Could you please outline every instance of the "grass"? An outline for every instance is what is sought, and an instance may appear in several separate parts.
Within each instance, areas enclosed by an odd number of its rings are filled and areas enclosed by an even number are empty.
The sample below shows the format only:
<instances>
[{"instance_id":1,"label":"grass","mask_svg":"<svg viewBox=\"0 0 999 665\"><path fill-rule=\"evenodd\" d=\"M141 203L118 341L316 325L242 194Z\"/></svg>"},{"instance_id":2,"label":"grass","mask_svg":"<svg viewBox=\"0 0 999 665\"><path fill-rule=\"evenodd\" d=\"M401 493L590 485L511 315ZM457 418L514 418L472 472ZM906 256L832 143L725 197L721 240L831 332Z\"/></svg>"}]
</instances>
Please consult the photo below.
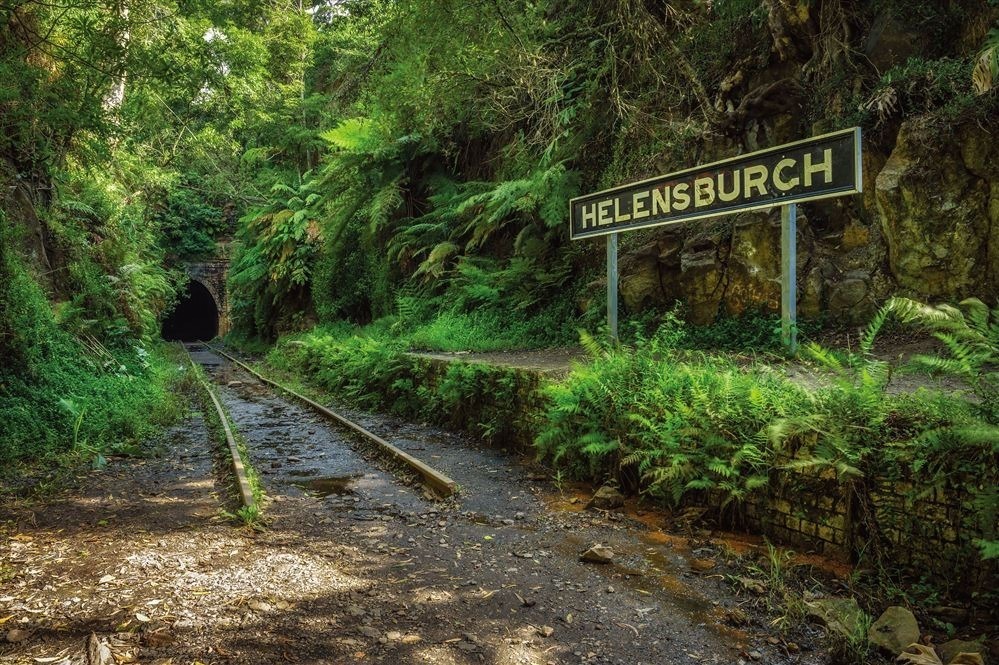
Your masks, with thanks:
<instances>
[{"instance_id":1,"label":"grass","mask_svg":"<svg viewBox=\"0 0 999 665\"><path fill-rule=\"evenodd\" d=\"M144 444L151 435L179 419L186 413L186 405L178 388L182 377L172 350L164 345L108 350L116 366L98 371L91 369L96 360L69 337L55 340L52 353L27 376L0 371L0 422L4 422L4 433L0 440L0 458L8 478L38 477L36 492L58 486L61 478L83 465L103 466L108 455L140 456L149 453Z\"/></svg>"}]
</instances>

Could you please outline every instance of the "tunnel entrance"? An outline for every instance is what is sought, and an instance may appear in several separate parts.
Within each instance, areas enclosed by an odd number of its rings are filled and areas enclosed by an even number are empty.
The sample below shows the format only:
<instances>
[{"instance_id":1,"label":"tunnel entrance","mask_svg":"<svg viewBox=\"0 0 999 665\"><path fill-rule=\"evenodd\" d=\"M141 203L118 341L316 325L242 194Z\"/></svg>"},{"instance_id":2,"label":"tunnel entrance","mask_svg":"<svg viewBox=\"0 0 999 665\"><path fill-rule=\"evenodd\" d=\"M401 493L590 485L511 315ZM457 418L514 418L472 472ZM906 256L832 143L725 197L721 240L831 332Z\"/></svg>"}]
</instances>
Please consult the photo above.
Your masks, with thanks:
<instances>
[{"instance_id":1,"label":"tunnel entrance","mask_svg":"<svg viewBox=\"0 0 999 665\"><path fill-rule=\"evenodd\" d=\"M198 281L190 280L185 294L181 296L173 310L168 314L162 325L162 335L165 340L186 342L207 341L217 336L219 329L219 312L213 297L207 288Z\"/></svg>"}]
</instances>

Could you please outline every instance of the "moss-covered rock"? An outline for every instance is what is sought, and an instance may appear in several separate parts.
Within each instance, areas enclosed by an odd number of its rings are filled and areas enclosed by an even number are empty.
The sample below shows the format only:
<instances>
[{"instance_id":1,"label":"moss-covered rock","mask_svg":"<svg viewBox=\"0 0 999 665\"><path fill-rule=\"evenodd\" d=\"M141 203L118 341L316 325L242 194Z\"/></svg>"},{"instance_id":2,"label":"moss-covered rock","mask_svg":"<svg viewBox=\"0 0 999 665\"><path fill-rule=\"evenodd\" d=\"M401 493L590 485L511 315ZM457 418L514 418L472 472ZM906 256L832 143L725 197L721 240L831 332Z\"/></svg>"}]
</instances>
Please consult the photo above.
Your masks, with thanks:
<instances>
[{"instance_id":1,"label":"moss-covered rock","mask_svg":"<svg viewBox=\"0 0 999 665\"><path fill-rule=\"evenodd\" d=\"M971 171L963 161L961 145L957 141L941 137L933 125L914 119L902 125L895 148L877 179L877 204L883 230L888 247L890 270L900 286L925 296L956 299L983 292L986 282L986 260L989 231L990 184Z\"/></svg>"}]
</instances>

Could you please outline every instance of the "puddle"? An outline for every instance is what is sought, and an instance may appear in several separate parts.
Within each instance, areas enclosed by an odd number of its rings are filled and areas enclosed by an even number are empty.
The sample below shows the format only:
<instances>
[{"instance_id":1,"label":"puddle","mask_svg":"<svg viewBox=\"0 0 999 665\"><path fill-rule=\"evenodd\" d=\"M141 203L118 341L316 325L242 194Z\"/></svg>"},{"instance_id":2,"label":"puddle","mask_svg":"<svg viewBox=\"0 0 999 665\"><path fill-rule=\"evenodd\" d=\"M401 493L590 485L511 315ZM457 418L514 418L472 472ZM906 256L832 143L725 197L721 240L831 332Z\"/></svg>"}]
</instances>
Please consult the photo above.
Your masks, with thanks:
<instances>
[{"instance_id":1,"label":"puddle","mask_svg":"<svg viewBox=\"0 0 999 665\"><path fill-rule=\"evenodd\" d=\"M319 478L315 478L311 480L292 483L295 485L319 497L325 497L335 495L353 494L353 487L360 476L355 475L350 476Z\"/></svg>"}]
</instances>

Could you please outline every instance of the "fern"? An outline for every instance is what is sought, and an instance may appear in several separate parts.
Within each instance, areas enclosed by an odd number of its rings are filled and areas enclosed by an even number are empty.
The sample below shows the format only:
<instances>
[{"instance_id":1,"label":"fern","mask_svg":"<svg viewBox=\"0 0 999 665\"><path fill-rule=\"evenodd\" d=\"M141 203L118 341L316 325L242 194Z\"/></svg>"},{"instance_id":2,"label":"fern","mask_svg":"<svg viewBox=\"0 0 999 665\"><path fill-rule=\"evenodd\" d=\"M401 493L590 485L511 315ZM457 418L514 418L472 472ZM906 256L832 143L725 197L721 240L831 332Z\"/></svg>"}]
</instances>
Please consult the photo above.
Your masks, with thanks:
<instances>
[{"instance_id":1,"label":"fern","mask_svg":"<svg viewBox=\"0 0 999 665\"><path fill-rule=\"evenodd\" d=\"M894 298L885 305L884 310L892 313L904 323L916 325L928 331L944 345L951 357L945 358L924 355L914 358L914 362L929 370L951 373L976 382L984 365L999 363L999 309L991 309L980 300L973 298L962 301L960 307L944 304L935 307L905 298Z\"/></svg>"}]
</instances>

